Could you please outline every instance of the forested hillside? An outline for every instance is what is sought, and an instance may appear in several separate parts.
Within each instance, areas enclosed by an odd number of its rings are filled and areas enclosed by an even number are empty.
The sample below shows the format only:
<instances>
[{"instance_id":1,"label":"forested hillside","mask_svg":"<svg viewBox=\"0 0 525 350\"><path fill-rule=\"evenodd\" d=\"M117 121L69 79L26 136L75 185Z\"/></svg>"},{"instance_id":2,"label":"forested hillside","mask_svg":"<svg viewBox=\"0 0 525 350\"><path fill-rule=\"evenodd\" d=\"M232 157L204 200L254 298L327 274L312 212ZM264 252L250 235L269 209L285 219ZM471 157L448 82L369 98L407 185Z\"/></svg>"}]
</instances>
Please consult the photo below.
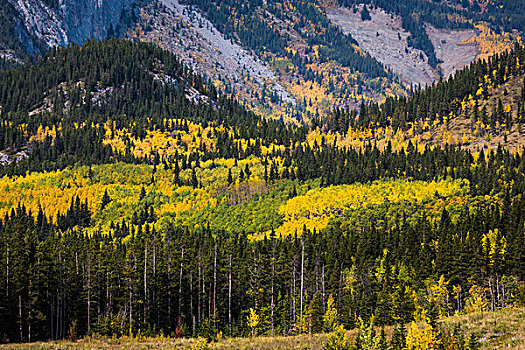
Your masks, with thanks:
<instances>
[{"instance_id":1,"label":"forested hillside","mask_svg":"<svg viewBox=\"0 0 525 350\"><path fill-rule=\"evenodd\" d=\"M460 29L473 28L476 23L488 21L497 32L504 31L510 32L514 30L522 31L525 21L523 4L515 1L488 1L470 0L438 1L416 0L403 0L394 2L381 0L339 0L338 3L343 6L355 8L359 4L381 8L392 14L399 15L402 19L402 27L411 34L408 41L410 46L422 50L427 56L431 66L436 67L440 62L436 55L434 46L429 37L426 26L429 24L437 28L443 28L456 30Z\"/></svg>"},{"instance_id":2,"label":"forested hillside","mask_svg":"<svg viewBox=\"0 0 525 350\"><path fill-rule=\"evenodd\" d=\"M326 15L323 8L312 2L253 2L241 3L233 1L217 3L213 2L164 0L152 3L144 9L137 27L127 35L131 38L153 42L184 57L185 61L211 79L218 90L227 94L234 92L237 98L249 109L263 116L295 123L306 123L314 117L328 112L334 105L356 107L361 100L378 101L397 93L404 94L406 89L402 82L382 64L363 51L352 37L344 34Z\"/></svg>"},{"instance_id":3,"label":"forested hillside","mask_svg":"<svg viewBox=\"0 0 525 350\"><path fill-rule=\"evenodd\" d=\"M442 143L477 149L483 146L495 147L500 144L519 149L523 145L524 103L524 72L522 67L525 54L522 46L516 45L514 50L493 56L486 61L481 60L458 72L449 80L439 82L426 89L414 89L407 98L403 97L388 98L383 104L362 104L359 111L347 111L337 110L329 116L316 122L324 130L329 130L340 133L342 138L353 138L353 133L371 129L377 139L388 138L387 134L394 134L399 130L403 130L405 134L415 136L418 142L429 143Z\"/></svg>"},{"instance_id":4,"label":"forested hillside","mask_svg":"<svg viewBox=\"0 0 525 350\"><path fill-rule=\"evenodd\" d=\"M188 66L211 81L215 88L223 95L233 95L247 109L265 117L296 124L306 124L335 108L356 108L362 103L377 103L394 96L407 96L410 86L426 85L449 75L473 61L509 49L522 36L522 5L513 1L449 1L405 0L396 2L361 0L324 1L314 0L231 1L193 0L66 0L60 6L55 0L5 0L0 5L0 69L5 68L4 59L18 65L28 57L43 55L47 49L72 43L81 44L87 39L98 40L105 38L120 37L153 43L174 53Z\"/></svg>"},{"instance_id":5,"label":"forested hillside","mask_svg":"<svg viewBox=\"0 0 525 350\"><path fill-rule=\"evenodd\" d=\"M524 305L525 237L525 159L522 145L474 148L427 143L412 132L419 119L434 123L443 115L465 113L461 103L496 104L496 118L499 104L492 93L507 88L509 109L503 104L503 119L494 119L493 134L520 125L522 97L513 99L516 81L522 84L525 49L518 44L513 51L473 65L449 81L380 104L364 105L359 113L335 111L331 118L319 118L312 127L288 125L250 113L231 97L218 93L212 82L191 71L172 54L150 44L114 39L54 49L32 63L0 73L0 146L2 153L0 192L0 340L10 342L71 338L88 335L154 335L219 337L256 334L288 335L337 329L336 325L367 328L360 320L380 326L408 324L406 340L418 336L415 320L424 322L428 334L438 335L435 320L447 315ZM326 325L327 313L334 321Z\"/></svg>"},{"instance_id":6,"label":"forested hillside","mask_svg":"<svg viewBox=\"0 0 525 350\"><path fill-rule=\"evenodd\" d=\"M182 11L182 21L156 20L161 10L149 11L144 18L145 23L135 34L143 39L157 42L169 49L179 44L166 44L166 28L180 35L186 26L202 28L209 25L266 62L276 76L268 78L263 86L252 86L252 72L246 73L246 63L239 77L246 82L239 84L238 78L218 77L215 86L225 91L236 91L248 107L260 114L289 121L307 122L328 112L332 107L355 108L361 103L379 102L389 97L405 94L404 88L418 82L429 84L460 69L477 58L499 53L511 47L521 33L519 8L505 2L500 6L494 3L461 3L420 0L395 2L381 1L343 1L333 2L311 1L252 1L245 3L230 1L192 1L184 1L186 12L203 14L203 19L187 22ZM386 11L391 21L377 23L371 37L361 38L359 32L346 31L332 16L345 7L360 15L363 25L370 20L370 10ZM472 49L470 56L459 62L451 62L455 53L446 54L448 50L461 50L460 47L471 45ZM396 44L382 42L383 30L396 30ZM388 59L396 59L407 54L411 59L399 61L400 67L394 72ZM274 89L276 83L283 88L294 101L293 106ZM402 72L414 69L426 77L414 79ZM200 47L197 39L184 42L186 50ZM464 39L456 41L452 44L447 43L447 33L454 37L464 35ZM387 58L373 51L375 46L383 46ZM215 69L209 67L201 71L216 77ZM400 28L391 28L392 24L399 19ZM512 21L502 24L507 17L512 17ZM440 45L450 45L444 50ZM176 47L175 52L185 51ZM399 44L400 53L395 52ZM164 3L178 2L165 0ZM503 14L495 9L503 9ZM353 27L360 23L352 22Z\"/></svg>"}]
</instances>

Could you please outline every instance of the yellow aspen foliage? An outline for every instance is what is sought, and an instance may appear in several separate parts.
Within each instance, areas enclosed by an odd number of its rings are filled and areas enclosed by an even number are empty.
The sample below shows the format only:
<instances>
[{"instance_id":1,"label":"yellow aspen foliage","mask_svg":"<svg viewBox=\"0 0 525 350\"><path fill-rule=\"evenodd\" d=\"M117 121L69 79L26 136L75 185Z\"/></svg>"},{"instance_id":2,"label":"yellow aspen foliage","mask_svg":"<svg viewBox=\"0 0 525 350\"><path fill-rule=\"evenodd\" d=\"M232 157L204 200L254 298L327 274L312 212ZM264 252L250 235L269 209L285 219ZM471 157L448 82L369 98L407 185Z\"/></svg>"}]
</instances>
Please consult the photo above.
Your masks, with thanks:
<instances>
[{"instance_id":1,"label":"yellow aspen foliage","mask_svg":"<svg viewBox=\"0 0 525 350\"><path fill-rule=\"evenodd\" d=\"M388 249L384 248L386 249L383 249L383 254L382 258L378 259L379 261L379 265L377 268L375 275L379 283L383 283L382 282L387 272L386 268L385 267L385 261L388 253Z\"/></svg>"},{"instance_id":2,"label":"yellow aspen foliage","mask_svg":"<svg viewBox=\"0 0 525 350\"><path fill-rule=\"evenodd\" d=\"M249 313L249 314L247 317L247 321L248 325L251 329L252 333L252 337L255 337L256 331L256 327L259 325L260 321L260 320L259 316L253 308L250 308Z\"/></svg>"},{"instance_id":3,"label":"yellow aspen foliage","mask_svg":"<svg viewBox=\"0 0 525 350\"><path fill-rule=\"evenodd\" d=\"M430 324L427 319L425 310L422 310L421 314L417 317L415 321L410 323L407 327L406 344L406 350L429 350L438 349L439 345L439 340L435 332Z\"/></svg>"},{"instance_id":4,"label":"yellow aspen foliage","mask_svg":"<svg viewBox=\"0 0 525 350\"><path fill-rule=\"evenodd\" d=\"M435 196L436 192L443 197L451 197L460 196L464 193L467 184L466 180L430 182L399 180L393 181L377 181L367 185L360 184L333 186L313 189L303 195L295 197L289 200L279 208L279 213L283 216L284 222L278 229L276 234L287 235L302 231L303 226L310 230L314 229L319 230L326 228L331 218L340 215L346 211L353 211L363 208L369 208L386 203L400 203L404 202L419 203Z\"/></svg>"},{"instance_id":5,"label":"yellow aspen foliage","mask_svg":"<svg viewBox=\"0 0 525 350\"><path fill-rule=\"evenodd\" d=\"M504 236L499 234L499 230L496 228L483 235L482 240L483 250L485 254L489 259L489 266L493 266L495 262L496 258L504 259L504 254L505 256L507 242Z\"/></svg>"},{"instance_id":6,"label":"yellow aspen foliage","mask_svg":"<svg viewBox=\"0 0 525 350\"><path fill-rule=\"evenodd\" d=\"M354 294L356 282L358 281L357 270L354 264L350 269L345 269L343 272L345 284L344 287L345 291L349 290L352 296L354 295Z\"/></svg>"},{"instance_id":7,"label":"yellow aspen foliage","mask_svg":"<svg viewBox=\"0 0 525 350\"><path fill-rule=\"evenodd\" d=\"M460 305L461 299L461 295L462 289L461 285L458 284L453 286L453 291L454 299L458 305L456 312L458 312L460 308L459 303Z\"/></svg>"},{"instance_id":8,"label":"yellow aspen foliage","mask_svg":"<svg viewBox=\"0 0 525 350\"><path fill-rule=\"evenodd\" d=\"M497 53L512 49L514 41L512 34L504 32L499 34L493 31L487 23L479 23L475 25L475 27L479 34L471 38L464 41L459 44L469 44L476 43L479 52L478 59L487 59Z\"/></svg>"},{"instance_id":9,"label":"yellow aspen foliage","mask_svg":"<svg viewBox=\"0 0 525 350\"><path fill-rule=\"evenodd\" d=\"M338 318L338 314L334 299L332 295L330 295L327 302L327 309L323 317L324 327L327 332L331 332L336 331L339 326Z\"/></svg>"},{"instance_id":10,"label":"yellow aspen foliage","mask_svg":"<svg viewBox=\"0 0 525 350\"><path fill-rule=\"evenodd\" d=\"M209 347L207 339L203 337L198 337L197 339L192 345L190 349L193 350L205 350L209 349Z\"/></svg>"},{"instance_id":11,"label":"yellow aspen foliage","mask_svg":"<svg viewBox=\"0 0 525 350\"><path fill-rule=\"evenodd\" d=\"M440 318L445 316L447 306L449 298L449 293L447 289L449 281L445 280L444 274L443 276L442 274L438 280L429 284L429 293L428 298L429 302L433 304L438 307L439 313Z\"/></svg>"},{"instance_id":12,"label":"yellow aspen foliage","mask_svg":"<svg viewBox=\"0 0 525 350\"><path fill-rule=\"evenodd\" d=\"M325 350L344 350L348 349L349 341L346 335L346 333L342 325L338 325L336 329L327 336L327 340L323 348Z\"/></svg>"},{"instance_id":13,"label":"yellow aspen foliage","mask_svg":"<svg viewBox=\"0 0 525 350\"><path fill-rule=\"evenodd\" d=\"M466 301L465 308L465 312L469 313L478 312L484 312L487 308L487 304L484 298L483 288L477 285L473 285L469 290L468 297Z\"/></svg>"},{"instance_id":14,"label":"yellow aspen foliage","mask_svg":"<svg viewBox=\"0 0 525 350\"><path fill-rule=\"evenodd\" d=\"M217 206L217 199L209 188L194 188L187 186L173 186L171 173L163 169L157 169L152 183L152 175L153 167L148 165L134 165L118 163L117 164L99 165L89 168L85 166L45 173L33 173L18 177L6 177L0 178L0 216L4 216L21 201L35 217L41 205L45 215L56 224L57 213L65 214L70 207L72 198L78 196L82 202L87 202L92 214L93 227L100 225L102 229L107 229L111 221L115 222L124 219L129 220L139 205L139 196L142 187L155 198L153 207L155 214L159 219L160 225L166 224L162 218L189 211L196 211ZM224 182L226 175L220 166L214 172L201 170L197 173L203 182ZM103 195L107 191L111 201L104 210L99 210L100 205ZM252 171L260 173L260 169L252 166ZM216 164L222 161L217 159ZM243 164L250 162L245 160Z\"/></svg>"},{"instance_id":15,"label":"yellow aspen foliage","mask_svg":"<svg viewBox=\"0 0 525 350\"><path fill-rule=\"evenodd\" d=\"M482 95L484 91L482 85L476 92L476 96L478 96Z\"/></svg>"}]
</instances>

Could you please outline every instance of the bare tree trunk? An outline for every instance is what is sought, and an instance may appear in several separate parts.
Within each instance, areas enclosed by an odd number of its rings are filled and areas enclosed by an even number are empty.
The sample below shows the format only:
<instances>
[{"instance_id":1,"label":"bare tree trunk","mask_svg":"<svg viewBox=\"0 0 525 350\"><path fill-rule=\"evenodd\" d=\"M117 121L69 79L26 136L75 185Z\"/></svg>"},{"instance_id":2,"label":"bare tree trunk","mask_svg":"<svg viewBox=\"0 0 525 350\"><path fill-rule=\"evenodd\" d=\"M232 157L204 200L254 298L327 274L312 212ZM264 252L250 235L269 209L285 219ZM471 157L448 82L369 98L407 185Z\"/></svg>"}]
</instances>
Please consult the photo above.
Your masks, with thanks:
<instances>
[{"instance_id":1,"label":"bare tree trunk","mask_svg":"<svg viewBox=\"0 0 525 350\"><path fill-rule=\"evenodd\" d=\"M500 293L499 282L499 278L497 274L496 275L496 296L497 298L496 305L500 304Z\"/></svg>"},{"instance_id":2,"label":"bare tree trunk","mask_svg":"<svg viewBox=\"0 0 525 350\"><path fill-rule=\"evenodd\" d=\"M491 306L491 311L494 311L494 306L495 300L493 288L492 283L492 278L489 278L489 288L491 300L490 308Z\"/></svg>"},{"instance_id":3,"label":"bare tree trunk","mask_svg":"<svg viewBox=\"0 0 525 350\"><path fill-rule=\"evenodd\" d=\"M303 300L304 280L304 240L302 240L301 261L301 274L300 295L300 334L302 334L303 330Z\"/></svg>"},{"instance_id":4,"label":"bare tree trunk","mask_svg":"<svg viewBox=\"0 0 525 350\"><path fill-rule=\"evenodd\" d=\"M291 297L292 315L293 316L292 321L294 326L295 326L296 318L296 277L295 279L296 271L295 258L294 258L292 274L292 293Z\"/></svg>"},{"instance_id":5,"label":"bare tree trunk","mask_svg":"<svg viewBox=\"0 0 525 350\"><path fill-rule=\"evenodd\" d=\"M212 288L213 290L213 281L210 281L208 286L208 290L210 294L210 295L207 296L208 300L208 319L211 319L212 315L212 313L213 293Z\"/></svg>"},{"instance_id":6,"label":"bare tree trunk","mask_svg":"<svg viewBox=\"0 0 525 350\"><path fill-rule=\"evenodd\" d=\"M273 238L272 241L272 265L271 286L271 335L274 336L274 286L275 266L275 242Z\"/></svg>"},{"instance_id":7,"label":"bare tree trunk","mask_svg":"<svg viewBox=\"0 0 525 350\"><path fill-rule=\"evenodd\" d=\"M129 315L129 332L130 336L132 335L133 327L133 286L134 284L132 279L132 275L131 275L129 277L129 306L130 310ZM131 274L132 274L136 271L135 269L137 266L136 261L136 257L134 257L134 261L132 270L131 267L129 270Z\"/></svg>"},{"instance_id":8,"label":"bare tree trunk","mask_svg":"<svg viewBox=\"0 0 525 350\"><path fill-rule=\"evenodd\" d=\"M28 342L31 343L32 327L31 329L32 323L31 325L32 315L32 311L31 311L33 306L32 299L32 284L30 280L29 287L29 299L28 318Z\"/></svg>"},{"instance_id":9,"label":"bare tree trunk","mask_svg":"<svg viewBox=\"0 0 525 350\"><path fill-rule=\"evenodd\" d=\"M56 301L56 320L55 335L55 339L59 339L60 335L60 313L61 315L60 306L60 286L57 290Z\"/></svg>"},{"instance_id":10,"label":"bare tree trunk","mask_svg":"<svg viewBox=\"0 0 525 350\"><path fill-rule=\"evenodd\" d=\"M230 251L229 258L229 262L228 283L228 324L230 333L230 337L232 333L232 317L231 308L232 288L232 254Z\"/></svg>"},{"instance_id":11,"label":"bare tree trunk","mask_svg":"<svg viewBox=\"0 0 525 350\"><path fill-rule=\"evenodd\" d=\"M160 329L160 308L159 301L157 297L157 286L156 255L157 246L156 243L156 238L153 247L153 281L154 285L153 292L153 299L156 304L155 312L157 316L157 328Z\"/></svg>"},{"instance_id":12,"label":"bare tree trunk","mask_svg":"<svg viewBox=\"0 0 525 350\"><path fill-rule=\"evenodd\" d=\"M146 323L147 307L148 302L147 289L147 244L145 245L144 256L144 298L143 317L143 324L145 327Z\"/></svg>"},{"instance_id":13,"label":"bare tree trunk","mask_svg":"<svg viewBox=\"0 0 525 350\"><path fill-rule=\"evenodd\" d=\"M105 304L105 308L106 312L111 312L111 305L110 280L113 273L112 271L108 273L108 270L106 270L105 273L105 288L106 292L105 299L106 300Z\"/></svg>"},{"instance_id":14,"label":"bare tree trunk","mask_svg":"<svg viewBox=\"0 0 525 350\"><path fill-rule=\"evenodd\" d=\"M133 319L133 308L132 297L133 299L132 285L130 281L129 294L129 309L130 307L129 316L129 332L130 336L132 335Z\"/></svg>"},{"instance_id":15,"label":"bare tree trunk","mask_svg":"<svg viewBox=\"0 0 525 350\"><path fill-rule=\"evenodd\" d=\"M321 280L322 278L321 284L322 282L322 302L324 306L326 301L325 298L325 266L323 262L322 271L322 275Z\"/></svg>"},{"instance_id":16,"label":"bare tree trunk","mask_svg":"<svg viewBox=\"0 0 525 350\"><path fill-rule=\"evenodd\" d=\"M66 337L67 331L66 326L67 316L66 318L67 304L67 299L65 294L66 292L65 287L62 292L63 296L62 295L63 305L63 309L62 307L63 312L62 323L63 323L62 327L63 335L62 333L62 338L65 339Z\"/></svg>"},{"instance_id":17,"label":"bare tree trunk","mask_svg":"<svg viewBox=\"0 0 525 350\"><path fill-rule=\"evenodd\" d=\"M9 285L10 272L9 267L9 256L10 258L9 246L7 242L6 255L6 294L8 301L9 299L10 294Z\"/></svg>"},{"instance_id":18,"label":"bare tree trunk","mask_svg":"<svg viewBox=\"0 0 525 350\"><path fill-rule=\"evenodd\" d=\"M342 305L343 299L342 301L343 289L343 270L342 265L341 263L340 270L339 286L338 307L338 311L339 317L338 315L338 319L339 321L341 317Z\"/></svg>"},{"instance_id":19,"label":"bare tree trunk","mask_svg":"<svg viewBox=\"0 0 525 350\"><path fill-rule=\"evenodd\" d=\"M201 254L199 250L198 261L198 286L197 290L198 294L197 303L197 320L198 324L200 324L201 308Z\"/></svg>"},{"instance_id":20,"label":"bare tree trunk","mask_svg":"<svg viewBox=\"0 0 525 350\"><path fill-rule=\"evenodd\" d=\"M97 298L98 296L97 303L97 319L100 319L102 313L101 306L102 308L102 303L100 302L102 299L101 292L101 288L97 288ZM98 255L97 260L97 271L101 271L100 258Z\"/></svg>"},{"instance_id":21,"label":"bare tree trunk","mask_svg":"<svg viewBox=\"0 0 525 350\"><path fill-rule=\"evenodd\" d=\"M318 294L319 292L319 257L317 252L316 251L315 269L315 293L313 294Z\"/></svg>"},{"instance_id":22,"label":"bare tree trunk","mask_svg":"<svg viewBox=\"0 0 525 350\"><path fill-rule=\"evenodd\" d=\"M172 320L171 300L171 256L168 260L167 273L167 277L168 283L167 287L168 299L168 323L171 328Z\"/></svg>"},{"instance_id":23,"label":"bare tree trunk","mask_svg":"<svg viewBox=\"0 0 525 350\"><path fill-rule=\"evenodd\" d=\"M216 282L216 278L217 258L217 244L215 244L214 255L214 271L213 290L213 309L214 325L216 326Z\"/></svg>"},{"instance_id":24,"label":"bare tree trunk","mask_svg":"<svg viewBox=\"0 0 525 350\"><path fill-rule=\"evenodd\" d=\"M192 322L192 328L194 334L195 328L195 319L193 305L193 282L192 271L190 268L190 310Z\"/></svg>"},{"instance_id":25,"label":"bare tree trunk","mask_svg":"<svg viewBox=\"0 0 525 350\"><path fill-rule=\"evenodd\" d=\"M91 318L91 260L89 255L88 258L88 268L87 289L87 323L88 333L90 332Z\"/></svg>"},{"instance_id":26,"label":"bare tree trunk","mask_svg":"<svg viewBox=\"0 0 525 350\"><path fill-rule=\"evenodd\" d=\"M20 294L18 295L19 317L19 329L20 335L19 333L20 338L20 342L23 342L23 326L22 307L22 295Z\"/></svg>"},{"instance_id":27,"label":"bare tree trunk","mask_svg":"<svg viewBox=\"0 0 525 350\"><path fill-rule=\"evenodd\" d=\"M182 294L182 287L183 271L184 253L184 249L183 247L181 253L180 270L179 279L178 302L178 317L181 317Z\"/></svg>"},{"instance_id":28,"label":"bare tree trunk","mask_svg":"<svg viewBox=\"0 0 525 350\"><path fill-rule=\"evenodd\" d=\"M506 299L505 288L505 284L503 283L501 284L502 292L502 296L501 307L504 308L506 304Z\"/></svg>"},{"instance_id":29,"label":"bare tree trunk","mask_svg":"<svg viewBox=\"0 0 525 350\"><path fill-rule=\"evenodd\" d=\"M55 298L49 296L49 291L46 292L48 298L47 298L49 302L49 306L50 316L49 314L50 328L51 338L54 339L55 339L54 319L54 303L53 299Z\"/></svg>"},{"instance_id":30,"label":"bare tree trunk","mask_svg":"<svg viewBox=\"0 0 525 350\"><path fill-rule=\"evenodd\" d=\"M60 250L58 256L59 272L58 270L59 276L59 280L57 292L57 306L56 333L56 337L57 339L61 337L61 317L62 313L61 306L61 299L62 279L61 258L61 253Z\"/></svg>"}]
</instances>

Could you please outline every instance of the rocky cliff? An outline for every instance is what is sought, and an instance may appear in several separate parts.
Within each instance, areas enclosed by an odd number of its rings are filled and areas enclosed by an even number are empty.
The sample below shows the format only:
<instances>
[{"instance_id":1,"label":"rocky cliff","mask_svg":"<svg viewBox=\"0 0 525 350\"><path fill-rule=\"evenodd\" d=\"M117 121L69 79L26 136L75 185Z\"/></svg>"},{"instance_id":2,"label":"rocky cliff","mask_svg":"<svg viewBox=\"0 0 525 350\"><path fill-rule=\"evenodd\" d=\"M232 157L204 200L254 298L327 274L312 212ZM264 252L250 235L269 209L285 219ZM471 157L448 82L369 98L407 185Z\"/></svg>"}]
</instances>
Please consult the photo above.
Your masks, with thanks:
<instances>
[{"instance_id":1,"label":"rocky cliff","mask_svg":"<svg viewBox=\"0 0 525 350\"><path fill-rule=\"evenodd\" d=\"M0 46L3 56L21 56L25 53L34 54L41 51L50 46L63 45L73 42L80 44L89 38L98 39L114 35L126 29L136 18L136 6L147 1L145 0L8 0L1 5L0 11L4 12L10 27L5 35L0 35Z\"/></svg>"}]
</instances>

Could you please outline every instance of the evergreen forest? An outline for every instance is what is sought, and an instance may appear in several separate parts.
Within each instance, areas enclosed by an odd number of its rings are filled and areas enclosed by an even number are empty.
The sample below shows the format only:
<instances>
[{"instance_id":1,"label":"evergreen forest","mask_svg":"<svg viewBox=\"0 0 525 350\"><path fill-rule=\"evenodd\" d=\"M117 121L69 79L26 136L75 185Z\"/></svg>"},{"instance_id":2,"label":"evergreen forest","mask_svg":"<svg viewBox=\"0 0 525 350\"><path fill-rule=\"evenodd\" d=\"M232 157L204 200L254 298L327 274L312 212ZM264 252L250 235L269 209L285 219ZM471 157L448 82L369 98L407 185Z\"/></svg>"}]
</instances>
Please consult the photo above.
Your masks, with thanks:
<instances>
[{"instance_id":1,"label":"evergreen forest","mask_svg":"<svg viewBox=\"0 0 525 350\"><path fill-rule=\"evenodd\" d=\"M525 47L517 43L512 50L474 63L454 75L427 88L413 88L406 96L390 97L381 103L363 103L358 110L337 109L306 124L288 124L250 112L231 94L220 93L209 79L192 71L173 54L149 43L110 39L52 49L18 66L0 64L0 269L0 342L31 342L101 335L110 337L133 336L202 337L210 341L222 336L291 335L336 331L327 343L346 342L342 329L360 329L354 349L372 349L363 345L373 338L385 346L373 349L417 349L417 339L453 344L447 349L476 349L476 339L456 329L450 339L438 331L437 321L448 316L520 307L525 304L525 162L523 132L525 97ZM350 65L366 67L368 74L387 77L390 73L367 56L342 53L328 46L322 54ZM208 16L222 26L235 28L229 13L250 13L249 7L232 11L242 3L226 1L220 11L210 8ZM250 28L262 25L245 15L246 26L235 30L256 49L261 43ZM273 38L273 31L262 31L268 51L283 51L283 37ZM329 26L322 35L330 36L335 49L351 39ZM452 139L453 125L463 121L471 132L466 139ZM389 346L384 332L376 335L370 326L396 327ZM423 138L426 132L442 126L447 141ZM486 140L504 140L499 145L482 143ZM322 16L312 7L311 16ZM207 0L196 3L204 8Z\"/></svg>"}]
</instances>

